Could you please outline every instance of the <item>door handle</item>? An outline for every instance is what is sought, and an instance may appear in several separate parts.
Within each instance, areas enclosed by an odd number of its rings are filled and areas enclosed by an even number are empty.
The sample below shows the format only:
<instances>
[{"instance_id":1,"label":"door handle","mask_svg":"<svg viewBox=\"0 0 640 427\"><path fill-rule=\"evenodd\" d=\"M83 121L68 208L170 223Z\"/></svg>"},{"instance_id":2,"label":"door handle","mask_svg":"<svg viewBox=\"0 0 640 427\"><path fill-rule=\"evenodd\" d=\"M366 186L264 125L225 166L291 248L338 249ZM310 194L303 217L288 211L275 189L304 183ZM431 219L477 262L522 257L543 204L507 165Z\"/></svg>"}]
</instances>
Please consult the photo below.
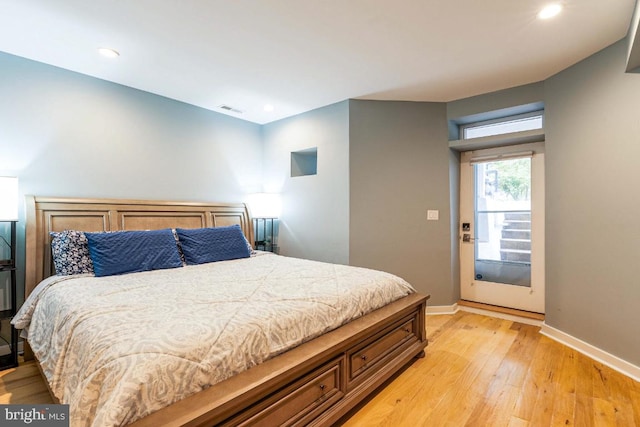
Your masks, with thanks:
<instances>
[{"instance_id":1,"label":"door handle","mask_svg":"<svg viewBox=\"0 0 640 427\"><path fill-rule=\"evenodd\" d=\"M462 236L462 241L467 243L471 243L471 242L475 241L475 238L471 237L471 234L468 233L464 233Z\"/></svg>"}]
</instances>

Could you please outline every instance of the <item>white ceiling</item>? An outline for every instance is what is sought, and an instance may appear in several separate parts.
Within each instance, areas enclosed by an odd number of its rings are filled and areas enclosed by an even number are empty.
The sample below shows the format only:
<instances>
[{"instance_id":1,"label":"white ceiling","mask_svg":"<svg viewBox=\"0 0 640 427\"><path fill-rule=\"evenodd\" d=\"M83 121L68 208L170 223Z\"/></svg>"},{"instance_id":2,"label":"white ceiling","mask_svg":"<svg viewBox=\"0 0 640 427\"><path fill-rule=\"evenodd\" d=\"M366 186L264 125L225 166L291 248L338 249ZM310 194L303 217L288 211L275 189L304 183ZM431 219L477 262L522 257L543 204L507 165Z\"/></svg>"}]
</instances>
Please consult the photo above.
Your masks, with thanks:
<instances>
[{"instance_id":1,"label":"white ceiling","mask_svg":"<svg viewBox=\"0 0 640 427\"><path fill-rule=\"evenodd\" d=\"M542 80L626 36L635 0L563 0L563 13L548 21L536 20L537 11L550 0L153 0L0 0L0 50L217 111L223 103L244 112L230 115L262 124L351 98L422 101L447 101ZM113 61L96 54L99 46L113 47L122 55ZM276 109L270 113L263 111L264 104L272 104Z\"/></svg>"}]
</instances>

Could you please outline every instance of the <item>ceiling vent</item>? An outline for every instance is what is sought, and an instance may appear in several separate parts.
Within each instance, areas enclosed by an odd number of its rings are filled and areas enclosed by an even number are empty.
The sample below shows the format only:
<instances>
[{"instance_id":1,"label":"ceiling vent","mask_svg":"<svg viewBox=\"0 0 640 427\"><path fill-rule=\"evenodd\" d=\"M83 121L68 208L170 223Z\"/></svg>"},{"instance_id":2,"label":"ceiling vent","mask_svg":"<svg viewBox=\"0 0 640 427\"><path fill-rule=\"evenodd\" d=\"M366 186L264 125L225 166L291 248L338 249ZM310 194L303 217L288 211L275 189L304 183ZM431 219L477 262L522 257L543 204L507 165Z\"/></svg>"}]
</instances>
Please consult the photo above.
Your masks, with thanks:
<instances>
[{"instance_id":1,"label":"ceiling vent","mask_svg":"<svg viewBox=\"0 0 640 427\"><path fill-rule=\"evenodd\" d=\"M217 108L230 112L232 112L237 114L241 114L243 113L242 111L227 105L223 105L225 104L221 105Z\"/></svg>"}]
</instances>

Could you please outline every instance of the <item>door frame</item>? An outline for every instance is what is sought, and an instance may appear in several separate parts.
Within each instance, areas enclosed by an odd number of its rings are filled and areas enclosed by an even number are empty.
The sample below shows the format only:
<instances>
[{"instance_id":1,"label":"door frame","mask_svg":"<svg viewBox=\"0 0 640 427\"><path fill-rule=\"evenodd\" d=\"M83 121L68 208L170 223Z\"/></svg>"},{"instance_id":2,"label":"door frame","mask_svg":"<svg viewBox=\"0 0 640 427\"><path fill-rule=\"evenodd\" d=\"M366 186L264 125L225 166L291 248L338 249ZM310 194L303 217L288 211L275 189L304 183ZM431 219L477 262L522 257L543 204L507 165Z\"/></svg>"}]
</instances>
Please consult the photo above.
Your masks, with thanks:
<instances>
[{"instance_id":1,"label":"door frame","mask_svg":"<svg viewBox=\"0 0 640 427\"><path fill-rule=\"evenodd\" d=\"M458 225L459 237L461 299L471 301L539 313L545 313L545 218L544 143L530 143L517 145L462 152L460 159L460 220ZM469 233L475 237L475 198L474 167L470 159L487 156L514 155L527 151L532 152L531 161L531 242L531 287L511 285L476 280L474 276L475 242L463 242L462 234ZM462 232L462 223L471 223L471 230Z\"/></svg>"}]
</instances>

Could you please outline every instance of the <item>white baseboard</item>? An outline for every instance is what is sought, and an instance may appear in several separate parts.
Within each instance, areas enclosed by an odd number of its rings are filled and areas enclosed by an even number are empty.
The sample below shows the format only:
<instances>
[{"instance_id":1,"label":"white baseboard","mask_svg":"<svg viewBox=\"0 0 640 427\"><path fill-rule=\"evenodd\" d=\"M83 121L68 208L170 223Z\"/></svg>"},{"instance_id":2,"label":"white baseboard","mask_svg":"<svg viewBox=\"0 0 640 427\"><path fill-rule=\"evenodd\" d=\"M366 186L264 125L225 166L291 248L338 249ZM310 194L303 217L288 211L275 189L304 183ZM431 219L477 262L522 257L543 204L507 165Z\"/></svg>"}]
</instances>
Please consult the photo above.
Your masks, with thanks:
<instances>
[{"instance_id":1,"label":"white baseboard","mask_svg":"<svg viewBox=\"0 0 640 427\"><path fill-rule=\"evenodd\" d=\"M457 302L451 305L439 306L431 306L427 305L426 315L436 315L455 314L459 310Z\"/></svg>"},{"instance_id":2,"label":"white baseboard","mask_svg":"<svg viewBox=\"0 0 640 427\"><path fill-rule=\"evenodd\" d=\"M460 311L464 311L507 320L538 326L542 326L542 321L540 320L531 319L517 316L488 310L464 306L460 306L456 303L451 305L439 306L427 306L426 315L452 315Z\"/></svg>"},{"instance_id":3,"label":"white baseboard","mask_svg":"<svg viewBox=\"0 0 640 427\"><path fill-rule=\"evenodd\" d=\"M631 378L636 381L640 382L640 367L637 366L566 333L550 326L540 320L526 318L508 314L471 307L462 306L455 303L451 305L441 306L427 306L426 315L437 315L454 314L459 311L463 311L532 325L541 327L540 333L589 357Z\"/></svg>"},{"instance_id":4,"label":"white baseboard","mask_svg":"<svg viewBox=\"0 0 640 427\"><path fill-rule=\"evenodd\" d=\"M537 326L542 326L543 322L542 320L533 319L505 313L487 310L479 308L464 306L459 306L459 310L476 314L479 314L511 321L530 325Z\"/></svg>"},{"instance_id":5,"label":"white baseboard","mask_svg":"<svg viewBox=\"0 0 640 427\"><path fill-rule=\"evenodd\" d=\"M540 332L544 335L585 355L623 374L635 380L640 382L640 367L632 364L622 359L568 334L543 323Z\"/></svg>"}]
</instances>

